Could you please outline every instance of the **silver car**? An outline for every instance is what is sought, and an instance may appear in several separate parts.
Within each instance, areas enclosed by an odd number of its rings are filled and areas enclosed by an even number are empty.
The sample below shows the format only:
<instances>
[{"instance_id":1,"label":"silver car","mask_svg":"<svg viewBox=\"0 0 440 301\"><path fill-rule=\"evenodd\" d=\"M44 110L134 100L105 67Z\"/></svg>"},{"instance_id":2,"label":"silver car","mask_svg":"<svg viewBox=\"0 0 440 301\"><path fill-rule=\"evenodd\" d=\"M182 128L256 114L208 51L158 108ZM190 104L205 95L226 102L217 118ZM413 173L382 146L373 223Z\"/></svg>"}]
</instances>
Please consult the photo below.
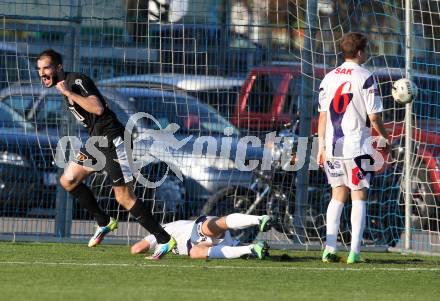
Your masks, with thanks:
<instances>
[{"instance_id":1,"label":"silver car","mask_svg":"<svg viewBox=\"0 0 440 301\"><path fill-rule=\"evenodd\" d=\"M240 134L236 128L223 118L211 107L184 93L170 92L151 89L125 88L115 89L100 87L100 91L107 99L110 107L116 114L121 122L125 125L133 114L143 112L150 114L158 123L153 122L152 119L143 118L136 123L133 130L134 146L133 157L143 176L150 182L159 181L168 170L166 180L156 190L154 199L162 199L170 208L185 207L185 217L198 215L201 208L209 196L223 187L229 186L231 183L245 185L249 184L252 176L250 171L240 171L234 166ZM22 85L0 91L0 101L10 106L36 125L39 132L45 132L49 135L61 137L64 132L61 128L66 125L66 110L64 110L64 100L55 89L45 89L38 85ZM164 129L173 123L179 126L174 134L175 140L185 142L179 149L168 148L165 153L171 156L176 169L170 169L164 159L164 150L151 147L155 140L148 136L148 132L153 129ZM226 131L230 140L230 157L218 158ZM261 147L246 148L246 160L261 159L263 152ZM214 157L203 150L203 139L209 139L215 146ZM87 133L79 126L73 126L74 132L70 134L87 138ZM103 198L108 197L109 192L103 192L101 188L104 184L95 181L95 187ZM137 182L136 188L143 196L148 190ZM194 151L194 146L202 148L200 152ZM182 175L181 182L176 172ZM151 158L147 162L140 159Z\"/></svg>"},{"instance_id":2,"label":"silver car","mask_svg":"<svg viewBox=\"0 0 440 301\"><path fill-rule=\"evenodd\" d=\"M198 206L191 210L193 215L197 215L200 207L208 197L218 190L233 183L245 185L249 185L252 177L251 171L240 171L236 165L236 158L241 137L240 132L231 124L221 116L213 108L182 92L172 92L154 89L132 88L116 88L133 106L136 112L147 112L151 118L143 118L136 130L141 131L148 129L165 129L172 124L177 124L179 128L172 133L176 141L182 141L182 146L177 149L170 148L166 150L156 150L151 147L154 141L148 133L137 133L139 138L135 139L135 146L136 158L148 156L159 157L169 156L182 174L188 202ZM252 160L261 160L263 153L263 147L246 147L244 157L245 161ZM228 141L230 150L227 156L221 156L223 141Z\"/></svg>"},{"instance_id":3,"label":"silver car","mask_svg":"<svg viewBox=\"0 0 440 301\"><path fill-rule=\"evenodd\" d=\"M244 78L215 76L211 75L169 74L165 72L160 74L152 74L130 75L117 77L103 80L98 83L102 86L118 88L124 87L158 89L171 92L178 91L183 91L196 98L202 102L210 105L218 111L223 117L228 118L232 115L240 92L244 82Z\"/></svg>"}]
</instances>

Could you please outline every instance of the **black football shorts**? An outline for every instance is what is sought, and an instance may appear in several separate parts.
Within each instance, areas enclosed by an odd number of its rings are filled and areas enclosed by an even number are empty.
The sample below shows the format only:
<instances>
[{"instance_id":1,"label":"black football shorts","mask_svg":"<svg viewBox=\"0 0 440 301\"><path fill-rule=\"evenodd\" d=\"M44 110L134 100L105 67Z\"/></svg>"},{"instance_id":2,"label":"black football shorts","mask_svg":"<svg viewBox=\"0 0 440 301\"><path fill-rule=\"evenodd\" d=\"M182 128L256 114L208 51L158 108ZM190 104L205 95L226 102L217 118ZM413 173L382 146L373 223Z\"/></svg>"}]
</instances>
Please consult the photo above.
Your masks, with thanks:
<instances>
[{"instance_id":1,"label":"black football shorts","mask_svg":"<svg viewBox=\"0 0 440 301\"><path fill-rule=\"evenodd\" d=\"M121 186L125 185L133 180L133 174L129 164L128 157L122 137L116 137L115 139L107 142L108 147L101 147L96 144L94 149L83 147L78 152L75 157L74 162L80 165L91 168L97 172L101 171L105 171L108 175L113 186Z\"/></svg>"}]
</instances>

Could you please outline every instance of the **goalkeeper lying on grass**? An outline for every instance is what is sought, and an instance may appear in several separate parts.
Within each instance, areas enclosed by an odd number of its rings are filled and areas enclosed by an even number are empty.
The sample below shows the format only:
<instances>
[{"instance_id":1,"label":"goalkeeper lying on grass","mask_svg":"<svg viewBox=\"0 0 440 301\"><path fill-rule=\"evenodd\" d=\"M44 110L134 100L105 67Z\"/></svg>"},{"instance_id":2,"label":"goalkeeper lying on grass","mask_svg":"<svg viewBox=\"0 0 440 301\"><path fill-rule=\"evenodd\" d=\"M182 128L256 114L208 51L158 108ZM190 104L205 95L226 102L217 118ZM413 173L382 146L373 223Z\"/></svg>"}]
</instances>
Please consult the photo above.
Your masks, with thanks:
<instances>
[{"instance_id":1,"label":"goalkeeper lying on grass","mask_svg":"<svg viewBox=\"0 0 440 301\"><path fill-rule=\"evenodd\" d=\"M239 258L245 255L250 255L263 260L268 254L268 246L266 242L260 242L244 246L238 246L238 241L234 240L228 230L235 230L248 228L254 226L258 226L261 232L267 231L271 226L271 219L268 215L258 216L235 213L224 217L202 216L195 221L189 220L182 220L170 223L164 225L164 229L177 240L177 248L176 252L180 255L188 255L194 259L230 259ZM157 245L156 239L153 235L149 235L135 244L131 248L131 254L137 254L153 250Z\"/></svg>"}]
</instances>

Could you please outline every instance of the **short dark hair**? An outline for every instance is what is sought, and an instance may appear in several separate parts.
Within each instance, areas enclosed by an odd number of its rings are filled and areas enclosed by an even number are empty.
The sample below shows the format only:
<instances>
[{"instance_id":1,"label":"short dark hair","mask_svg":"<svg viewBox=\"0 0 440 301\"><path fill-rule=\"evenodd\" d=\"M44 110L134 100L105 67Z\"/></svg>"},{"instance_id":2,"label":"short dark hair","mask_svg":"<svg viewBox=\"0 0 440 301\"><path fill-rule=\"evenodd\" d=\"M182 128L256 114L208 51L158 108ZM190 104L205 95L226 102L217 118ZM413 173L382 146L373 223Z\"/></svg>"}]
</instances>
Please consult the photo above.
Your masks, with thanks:
<instances>
[{"instance_id":1,"label":"short dark hair","mask_svg":"<svg viewBox=\"0 0 440 301\"><path fill-rule=\"evenodd\" d=\"M57 66L60 65L62 65L63 61L62 56L61 54L52 49L46 49L37 56L37 61L41 59L43 57L47 57L51 58L52 63Z\"/></svg>"},{"instance_id":2,"label":"short dark hair","mask_svg":"<svg viewBox=\"0 0 440 301\"><path fill-rule=\"evenodd\" d=\"M362 33L356 32L351 32L344 35L341 40L340 45L344 58L345 59L353 59L360 50L365 52L368 43L368 39L366 35Z\"/></svg>"}]
</instances>

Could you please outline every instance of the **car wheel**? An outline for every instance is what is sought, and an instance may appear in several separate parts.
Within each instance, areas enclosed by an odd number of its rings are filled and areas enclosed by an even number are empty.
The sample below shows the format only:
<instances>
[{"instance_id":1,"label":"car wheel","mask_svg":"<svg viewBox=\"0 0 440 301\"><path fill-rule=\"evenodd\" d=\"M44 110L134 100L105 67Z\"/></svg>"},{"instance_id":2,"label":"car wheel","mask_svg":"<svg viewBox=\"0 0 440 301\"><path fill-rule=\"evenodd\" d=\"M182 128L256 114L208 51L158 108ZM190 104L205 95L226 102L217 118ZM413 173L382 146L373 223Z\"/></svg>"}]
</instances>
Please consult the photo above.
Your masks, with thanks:
<instances>
[{"instance_id":1,"label":"car wheel","mask_svg":"<svg viewBox=\"0 0 440 301\"><path fill-rule=\"evenodd\" d=\"M266 205L267 214L271 216L275 220L274 227L277 231L282 233L286 235L290 239L294 238L294 233L293 216L289 209L289 202L286 196L280 192L276 191L269 196L269 200Z\"/></svg>"},{"instance_id":2,"label":"car wheel","mask_svg":"<svg viewBox=\"0 0 440 301\"><path fill-rule=\"evenodd\" d=\"M430 179L427 167L422 163L418 163L413 170L411 178L411 194L412 198L411 211L411 218L412 228L423 230L437 231L439 229L438 225L437 206L434 194L429 184L430 183ZM401 186L400 202L401 208L401 213L405 212L404 204L405 206L405 190L403 178L402 177Z\"/></svg>"}]
</instances>

